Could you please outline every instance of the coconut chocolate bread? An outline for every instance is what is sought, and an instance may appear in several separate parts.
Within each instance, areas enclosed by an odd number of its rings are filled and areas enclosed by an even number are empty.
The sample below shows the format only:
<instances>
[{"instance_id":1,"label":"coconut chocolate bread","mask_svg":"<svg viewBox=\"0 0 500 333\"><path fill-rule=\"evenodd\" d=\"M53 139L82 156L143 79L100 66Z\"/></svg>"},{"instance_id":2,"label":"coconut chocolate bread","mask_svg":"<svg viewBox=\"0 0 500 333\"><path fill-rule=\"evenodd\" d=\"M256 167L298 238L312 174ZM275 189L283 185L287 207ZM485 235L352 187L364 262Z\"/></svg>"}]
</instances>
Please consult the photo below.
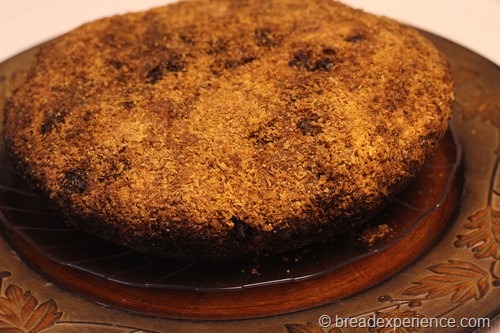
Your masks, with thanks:
<instances>
[{"instance_id":1,"label":"coconut chocolate bread","mask_svg":"<svg viewBox=\"0 0 500 333\"><path fill-rule=\"evenodd\" d=\"M378 17L330 0L264 0L250 1L210 0L181 2L143 12L105 18L80 27L42 46L33 62L5 108L5 142L12 162L22 175L74 226L135 249L176 258L196 257L230 258L277 253L327 239L362 223L378 211L412 180L445 133L452 106L452 82L446 61L431 43L414 30L387 18Z\"/></svg>"}]
</instances>

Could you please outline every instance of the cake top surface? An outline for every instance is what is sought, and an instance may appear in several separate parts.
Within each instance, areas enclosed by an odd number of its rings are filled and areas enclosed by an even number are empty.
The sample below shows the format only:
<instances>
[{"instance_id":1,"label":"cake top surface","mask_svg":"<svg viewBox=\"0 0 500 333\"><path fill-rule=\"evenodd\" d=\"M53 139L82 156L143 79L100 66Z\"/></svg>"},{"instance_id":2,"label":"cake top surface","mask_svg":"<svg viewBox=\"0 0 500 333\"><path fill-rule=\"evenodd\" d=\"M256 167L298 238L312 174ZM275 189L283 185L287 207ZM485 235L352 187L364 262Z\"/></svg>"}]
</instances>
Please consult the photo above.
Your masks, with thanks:
<instances>
[{"instance_id":1,"label":"cake top surface","mask_svg":"<svg viewBox=\"0 0 500 333\"><path fill-rule=\"evenodd\" d=\"M84 214L133 223L163 220L167 224L185 223L218 229L234 228L235 221L242 221L265 231L281 228L302 216L347 218L390 195L412 176L430 153L447 126L452 98L452 84L445 60L431 44L412 29L388 19L370 15L330 0L309 0L237 1L211 0L182 2L144 12L106 18L85 25L44 45L6 109L6 138L12 153L37 185L55 199L65 197L65 204Z\"/></svg>"}]
</instances>

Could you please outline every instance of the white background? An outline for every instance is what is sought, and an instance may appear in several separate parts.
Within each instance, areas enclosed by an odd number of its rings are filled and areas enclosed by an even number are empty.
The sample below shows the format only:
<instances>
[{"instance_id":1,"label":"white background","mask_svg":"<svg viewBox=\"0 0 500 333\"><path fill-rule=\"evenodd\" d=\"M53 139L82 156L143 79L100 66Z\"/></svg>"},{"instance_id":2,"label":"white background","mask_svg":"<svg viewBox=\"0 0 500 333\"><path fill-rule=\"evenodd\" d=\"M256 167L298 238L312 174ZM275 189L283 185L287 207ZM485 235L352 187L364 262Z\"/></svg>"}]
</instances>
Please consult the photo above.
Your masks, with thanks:
<instances>
[{"instance_id":1,"label":"white background","mask_svg":"<svg viewBox=\"0 0 500 333\"><path fill-rule=\"evenodd\" d=\"M343 2L370 12L391 17L442 36L458 43L468 48L500 65L500 0L343 0ZM172 0L15 0L0 0L0 62L22 51L74 28L87 21L110 15L149 8L172 2Z\"/></svg>"}]
</instances>

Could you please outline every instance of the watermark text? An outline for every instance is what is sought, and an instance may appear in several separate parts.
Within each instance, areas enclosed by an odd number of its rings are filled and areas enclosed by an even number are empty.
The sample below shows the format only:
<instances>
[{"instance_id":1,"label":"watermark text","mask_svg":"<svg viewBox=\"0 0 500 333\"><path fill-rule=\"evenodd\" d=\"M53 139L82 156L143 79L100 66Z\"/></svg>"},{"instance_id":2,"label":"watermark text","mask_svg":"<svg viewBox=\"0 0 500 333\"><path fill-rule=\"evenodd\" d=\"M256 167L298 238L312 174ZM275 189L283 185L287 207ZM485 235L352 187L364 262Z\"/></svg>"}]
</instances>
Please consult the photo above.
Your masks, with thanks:
<instances>
[{"instance_id":1,"label":"watermark text","mask_svg":"<svg viewBox=\"0 0 500 333\"><path fill-rule=\"evenodd\" d=\"M421 316L413 317L381 317L374 315L367 317L345 317L323 315L318 318L318 324L324 328L334 327L341 328L391 328L394 330L401 328L462 328L487 328L491 327L491 323L490 318L458 318L449 317L429 318Z\"/></svg>"}]
</instances>

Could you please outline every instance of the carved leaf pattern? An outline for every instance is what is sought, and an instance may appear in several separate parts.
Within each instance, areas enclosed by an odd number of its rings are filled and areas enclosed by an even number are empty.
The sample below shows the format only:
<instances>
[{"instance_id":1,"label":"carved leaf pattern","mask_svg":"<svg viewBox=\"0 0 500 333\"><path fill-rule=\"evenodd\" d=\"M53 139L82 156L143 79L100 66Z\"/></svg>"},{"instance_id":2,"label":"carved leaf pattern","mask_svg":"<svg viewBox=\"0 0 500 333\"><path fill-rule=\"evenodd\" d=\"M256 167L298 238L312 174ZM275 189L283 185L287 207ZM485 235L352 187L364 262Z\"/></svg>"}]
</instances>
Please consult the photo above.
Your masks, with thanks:
<instances>
[{"instance_id":1,"label":"carved leaf pattern","mask_svg":"<svg viewBox=\"0 0 500 333\"><path fill-rule=\"evenodd\" d=\"M28 291L23 293L22 289L14 285L9 285L5 291L5 297L0 297L0 327L2 332L10 332L14 333L23 332L36 333L41 332L55 325L63 313L57 311L58 309L56 303L52 300L39 304L37 299Z\"/></svg>"},{"instance_id":2,"label":"carved leaf pattern","mask_svg":"<svg viewBox=\"0 0 500 333\"><path fill-rule=\"evenodd\" d=\"M407 289L402 293L405 295L420 295L427 294L425 298L430 299L442 297L452 294L451 302L456 303L462 303L472 299L480 299L489 291L489 274L476 265L468 262L456 260L449 260L448 263L435 265L427 268L436 274L424 278L418 282L413 283L417 285Z\"/></svg>"},{"instance_id":3,"label":"carved leaf pattern","mask_svg":"<svg viewBox=\"0 0 500 333\"><path fill-rule=\"evenodd\" d=\"M321 327L315 324L311 323L307 323L307 325L295 324L290 324L284 325L287 329L288 333L325 333Z\"/></svg>"},{"instance_id":4,"label":"carved leaf pattern","mask_svg":"<svg viewBox=\"0 0 500 333\"><path fill-rule=\"evenodd\" d=\"M307 323L307 325L295 324L286 324L285 326L287 330L288 333L326 333L320 326L316 324L311 323ZM343 331L338 328L331 328L327 333L343 333L341 332Z\"/></svg>"},{"instance_id":5,"label":"carved leaf pattern","mask_svg":"<svg viewBox=\"0 0 500 333\"><path fill-rule=\"evenodd\" d=\"M471 230L470 232L463 235L457 235L457 239L454 243L456 247L466 247L471 248L474 253L475 257L479 259L491 257L496 259L500 259L500 211L488 206L486 209L480 211L469 217L469 221L463 225L465 228Z\"/></svg>"}]
</instances>

